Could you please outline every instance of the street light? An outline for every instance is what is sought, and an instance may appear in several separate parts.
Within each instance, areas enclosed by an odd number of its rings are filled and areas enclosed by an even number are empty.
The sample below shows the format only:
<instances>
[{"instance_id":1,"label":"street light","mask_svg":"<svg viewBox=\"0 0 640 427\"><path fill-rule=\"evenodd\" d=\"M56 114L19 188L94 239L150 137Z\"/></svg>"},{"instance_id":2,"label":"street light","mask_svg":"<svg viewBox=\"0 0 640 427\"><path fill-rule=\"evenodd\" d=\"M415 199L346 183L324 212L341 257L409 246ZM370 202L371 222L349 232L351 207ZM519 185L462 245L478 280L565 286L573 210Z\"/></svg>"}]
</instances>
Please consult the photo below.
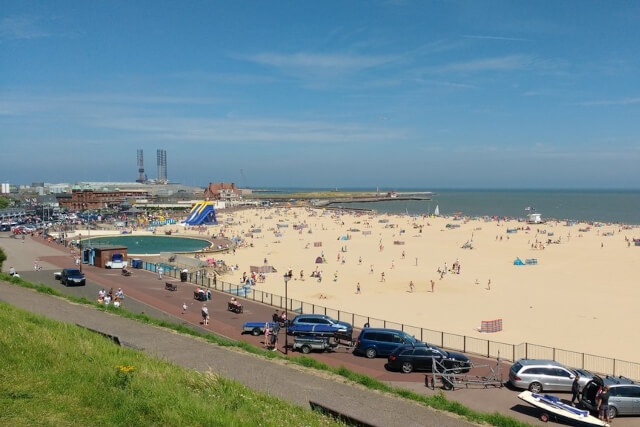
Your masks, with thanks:
<instances>
[{"instance_id":1,"label":"street light","mask_svg":"<svg viewBox=\"0 0 640 427\"><path fill-rule=\"evenodd\" d=\"M284 354L287 355L288 353L288 296L288 283L292 276L292 270L290 270L284 274L285 292L285 319L284 323L285 335L285 349Z\"/></svg>"},{"instance_id":2,"label":"street light","mask_svg":"<svg viewBox=\"0 0 640 427\"><path fill-rule=\"evenodd\" d=\"M80 233L78 236L79 240L79 244L80 258L79 269L81 273L82 271L83 255L82 252L82 236Z\"/></svg>"}]
</instances>

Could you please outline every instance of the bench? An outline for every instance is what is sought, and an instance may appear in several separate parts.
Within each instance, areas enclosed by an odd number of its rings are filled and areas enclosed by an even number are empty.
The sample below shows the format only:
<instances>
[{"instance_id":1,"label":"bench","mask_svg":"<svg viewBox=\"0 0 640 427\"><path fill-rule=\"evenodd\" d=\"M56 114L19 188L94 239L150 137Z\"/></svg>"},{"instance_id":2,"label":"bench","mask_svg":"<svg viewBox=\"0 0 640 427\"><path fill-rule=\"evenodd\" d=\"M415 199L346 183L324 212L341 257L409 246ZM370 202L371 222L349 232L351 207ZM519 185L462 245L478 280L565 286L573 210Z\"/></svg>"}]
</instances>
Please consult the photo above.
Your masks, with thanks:
<instances>
[{"instance_id":1,"label":"bench","mask_svg":"<svg viewBox=\"0 0 640 427\"><path fill-rule=\"evenodd\" d=\"M177 285L169 282L166 282L165 285L165 289L171 291L177 291Z\"/></svg>"}]
</instances>

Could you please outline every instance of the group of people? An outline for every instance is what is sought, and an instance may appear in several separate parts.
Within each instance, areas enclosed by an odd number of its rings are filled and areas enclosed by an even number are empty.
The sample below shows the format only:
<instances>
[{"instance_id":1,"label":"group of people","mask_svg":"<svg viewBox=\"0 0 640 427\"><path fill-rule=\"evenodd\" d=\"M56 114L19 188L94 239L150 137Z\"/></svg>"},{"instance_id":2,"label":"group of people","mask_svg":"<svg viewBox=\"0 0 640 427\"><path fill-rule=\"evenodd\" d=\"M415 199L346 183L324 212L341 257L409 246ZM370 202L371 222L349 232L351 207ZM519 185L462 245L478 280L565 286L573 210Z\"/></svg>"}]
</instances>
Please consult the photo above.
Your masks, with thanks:
<instances>
[{"instance_id":1,"label":"group of people","mask_svg":"<svg viewBox=\"0 0 640 427\"><path fill-rule=\"evenodd\" d=\"M281 327L286 326L287 318L286 313L284 310L279 314L277 309L272 316L272 328L269 323L265 323L265 336L264 345L266 349L270 349L272 351L276 351L277 347L277 342L279 331Z\"/></svg>"},{"instance_id":2,"label":"group of people","mask_svg":"<svg viewBox=\"0 0 640 427\"><path fill-rule=\"evenodd\" d=\"M107 306L113 303L113 306L117 308L121 306L122 301L124 298L124 293L120 287L115 293L112 287L107 293L103 288L98 293L98 303Z\"/></svg>"},{"instance_id":3,"label":"group of people","mask_svg":"<svg viewBox=\"0 0 640 427\"><path fill-rule=\"evenodd\" d=\"M207 301L211 300L212 297L212 293L210 289L205 290L205 289L198 287L197 286L194 292L194 299L195 299L199 301Z\"/></svg>"}]
</instances>

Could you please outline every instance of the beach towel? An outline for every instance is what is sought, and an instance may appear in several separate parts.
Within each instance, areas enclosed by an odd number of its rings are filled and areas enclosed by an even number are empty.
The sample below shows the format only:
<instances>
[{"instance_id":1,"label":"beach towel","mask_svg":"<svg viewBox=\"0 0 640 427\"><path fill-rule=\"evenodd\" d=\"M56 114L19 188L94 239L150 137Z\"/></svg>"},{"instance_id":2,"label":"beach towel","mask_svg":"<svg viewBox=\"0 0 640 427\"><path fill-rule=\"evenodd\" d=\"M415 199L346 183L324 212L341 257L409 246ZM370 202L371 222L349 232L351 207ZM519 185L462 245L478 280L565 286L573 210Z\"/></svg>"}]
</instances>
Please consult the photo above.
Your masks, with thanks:
<instances>
[{"instance_id":1,"label":"beach towel","mask_svg":"<svg viewBox=\"0 0 640 427\"><path fill-rule=\"evenodd\" d=\"M314 247L322 247L322 242L314 242Z\"/></svg>"}]
</instances>

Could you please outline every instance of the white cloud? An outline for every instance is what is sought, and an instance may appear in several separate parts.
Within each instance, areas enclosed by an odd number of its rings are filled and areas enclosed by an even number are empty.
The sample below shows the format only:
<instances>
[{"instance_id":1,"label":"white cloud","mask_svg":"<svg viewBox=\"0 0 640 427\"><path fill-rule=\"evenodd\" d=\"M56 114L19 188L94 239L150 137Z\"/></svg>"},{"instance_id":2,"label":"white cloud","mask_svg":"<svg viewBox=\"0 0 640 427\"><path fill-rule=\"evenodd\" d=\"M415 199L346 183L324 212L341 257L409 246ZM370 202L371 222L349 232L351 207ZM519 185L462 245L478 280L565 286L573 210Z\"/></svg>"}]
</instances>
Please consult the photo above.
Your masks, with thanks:
<instances>
[{"instance_id":1,"label":"white cloud","mask_svg":"<svg viewBox=\"0 0 640 427\"><path fill-rule=\"evenodd\" d=\"M435 72L468 72L491 71L511 71L532 68L545 62L531 55L510 55L510 56L476 59L464 62L455 62L432 68Z\"/></svg>"},{"instance_id":2,"label":"white cloud","mask_svg":"<svg viewBox=\"0 0 640 427\"><path fill-rule=\"evenodd\" d=\"M585 106L597 106L620 105L628 105L640 103L640 97L635 98L625 98L614 100L607 100L587 101L579 103L578 105Z\"/></svg>"},{"instance_id":3,"label":"white cloud","mask_svg":"<svg viewBox=\"0 0 640 427\"><path fill-rule=\"evenodd\" d=\"M348 71L354 71L379 66L393 61L396 57L390 56L356 55L344 54L324 54L306 53L305 52L292 54L265 53L243 56L238 58L252 62L277 68L286 69L298 69Z\"/></svg>"},{"instance_id":4,"label":"white cloud","mask_svg":"<svg viewBox=\"0 0 640 427\"><path fill-rule=\"evenodd\" d=\"M8 40L15 39L32 39L46 37L50 36L51 34L39 26L39 19L30 17L20 16L13 16L0 19L0 39Z\"/></svg>"},{"instance_id":5,"label":"white cloud","mask_svg":"<svg viewBox=\"0 0 640 427\"><path fill-rule=\"evenodd\" d=\"M527 39L511 37L495 36L473 35L464 35L461 37L471 39L489 40L510 41L528 41Z\"/></svg>"}]
</instances>

